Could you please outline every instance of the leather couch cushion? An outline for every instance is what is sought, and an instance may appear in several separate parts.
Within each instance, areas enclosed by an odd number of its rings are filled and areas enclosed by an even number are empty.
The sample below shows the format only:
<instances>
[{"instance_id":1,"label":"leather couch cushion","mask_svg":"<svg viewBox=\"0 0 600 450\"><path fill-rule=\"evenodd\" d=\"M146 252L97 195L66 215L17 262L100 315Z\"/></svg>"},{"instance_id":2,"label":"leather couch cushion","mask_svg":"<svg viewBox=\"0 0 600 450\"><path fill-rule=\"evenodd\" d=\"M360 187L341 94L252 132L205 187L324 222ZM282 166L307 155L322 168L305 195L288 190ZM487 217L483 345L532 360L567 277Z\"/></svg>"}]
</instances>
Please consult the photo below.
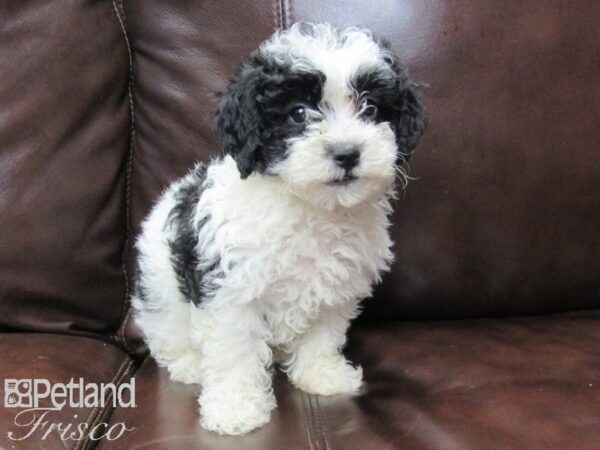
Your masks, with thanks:
<instances>
[{"instance_id":1,"label":"leather couch cushion","mask_svg":"<svg viewBox=\"0 0 600 450\"><path fill-rule=\"evenodd\" d=\"M390 40L394 50L402 57L414 79L430 85L424 91L431 123L410 164L416 178L397 204L393 230L397 258L392 273L386 277L366 311L370 317L384 320L513 315L527 313L542 313L600 306L600 242L597 238L600 216L597 194L600 190L600 165L596 164L600 97L595 56L600 50L596 30L600 24L600 2L582 2L565 8L561 3L530 0L441 1L401 0L378 2L326 0L269 0L205 2L136 0L126 2L126 14L134 55L137 148L133 169L132 217L134 230L162 189L196 162L221 152L211 125L217 92L222 91L236 63L278 27L300 20L327 21L340 26L364 24Z\"/></svg>"},{"instance_id":2,"label":"leather couch cushion","mask_svg":"<svg viewBox=\"0 0 600 450\"><path fill-rule=\"evenodd\" d=\"M295 389L281 376L277 376L275 384L275 393L279 407L274 411L270 422L265 426L242 437L233 436L220 436L202 429L199 423L198 401L199 387L171 381L166 370L158 368L153 360L149 358L143 364L135 376L137 389L136 398L138 408L129 410L117 408L111 418L111 423L123 422L136 428L137 432L127 434L114 442L103 440L97 448L120 450L124 448L164 449L200 449L204 450L219 449L238 449L251 450L304 448L306 443L307 397Z\"/></svg>"},{"instance_id":3,"label":"leather couch cushion","mask_svg":"<svg viewBox=\"0 0 600 450\"><path fill-rule=\"evenodd\" d=\"M86 424L90 427L98 423L107 421L112 407L103 408L65 407L63 409L50 411L42 418L43 411L36 412L35 417L41 421L37 425L26 426L34 417L28 413L16 420L21 426L15 425L15 414L28 408L4 408L5 379L46 379L51 383L69 383L72 378L76 382L82 377L85 383L118 383L128 380L134 369L133 361L123 352L113 345L96 339L61 335L40 334L0 333L0 363L2 378L0 382L0 399L3 403L0 409L0 448L25 450L30 449L89 448L90 441L62 440L56 429L48 432L46 439L41 439L52 424L60 424L64 428L70 425L75 438L79 424ZM40 407L51 407L50 401L42 401ZM13 438L22 440L9 439L10 432ZM103 432L104 428L100 427L98 432Z\"/></svg>"},{"instance_id":4,"label":"leather couch cushion","mask_svg":"<svg viewBox=\"0 0 600 450\"><path fill-rule=\"evenodd\" d=\"M127 422L139 429L116 442L101 442L100 449L138 448L159 449L262 449L266 448L309 449L458 449L508 448L547 449L551 448L596 449L600 438L600 311L582 314L506 319L488 319L448 322L401 323L393 327L355 330L348 348L351 359L363 366L366 382L364 392L356 398L311 396L292 388L287 381L279 377L276 389L279 406L268 426L242 437L220 437L202 430L198 423L197 388L169 381L166 372L147 361L137 375L139 407L135 410L117 409L111 420Z\"/></svg>"},{"instance_id":5,"label":"leather couch cushion","mask_svg":"<svg viewBox=\"0 0 600 450\"><path fill-rule=\"evenodd\" d=\"M128 54L122 30L112 2L44 0L40 1L3 1L0 6L0 329L107 332L118 325L125 299L125 283L122 271L122 251L126 237L125 198L126 163L128 155L130 112L128 96Z\"/></svg>"}]
</instances>

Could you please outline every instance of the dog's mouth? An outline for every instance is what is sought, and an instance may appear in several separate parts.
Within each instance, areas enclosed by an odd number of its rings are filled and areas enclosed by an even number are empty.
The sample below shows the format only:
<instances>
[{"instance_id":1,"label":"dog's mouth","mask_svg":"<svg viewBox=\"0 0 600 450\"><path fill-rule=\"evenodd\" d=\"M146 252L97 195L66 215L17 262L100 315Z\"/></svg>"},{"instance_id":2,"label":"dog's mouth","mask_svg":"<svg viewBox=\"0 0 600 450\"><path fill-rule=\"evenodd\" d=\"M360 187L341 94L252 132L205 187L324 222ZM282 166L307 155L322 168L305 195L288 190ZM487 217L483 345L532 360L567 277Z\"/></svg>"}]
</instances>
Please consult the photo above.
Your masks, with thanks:
<instances>
[{"instance_id":1,"label":"dog's mouth","mask_svg":"<svg viewBox=\"0 0 600 450\"><path fill-rule=\"evenodd\" d=\"M327 185L332 186L345 186L350 184L358 179L359 178L352 174L347 174L341 178L335 179L327 182Z\"/></svg>"}]
</instances>

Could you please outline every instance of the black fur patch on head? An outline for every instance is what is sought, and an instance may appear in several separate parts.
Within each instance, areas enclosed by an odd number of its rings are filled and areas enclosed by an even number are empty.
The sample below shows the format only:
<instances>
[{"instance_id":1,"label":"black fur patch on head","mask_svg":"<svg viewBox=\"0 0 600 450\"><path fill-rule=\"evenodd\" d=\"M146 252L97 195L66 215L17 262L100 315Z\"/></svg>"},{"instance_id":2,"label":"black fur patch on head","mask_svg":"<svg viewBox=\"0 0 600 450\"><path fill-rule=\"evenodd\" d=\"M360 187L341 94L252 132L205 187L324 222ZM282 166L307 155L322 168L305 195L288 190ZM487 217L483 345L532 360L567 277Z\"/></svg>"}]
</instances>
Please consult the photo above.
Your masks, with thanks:
<instances>
[{"instance_id":1,"label":"black fur patch on head","mask_svg":"<svg viewBox=\"0 0 600 450\"><path fill-rule=\"evenodd\" d=\"M205 219L196 225L194 223L196 208L201 195L206 186L206 165L202 164L196 167L189 178L181 185L175 195L175 205L169 213L167 226L172 227L176 238L168 242L171 253L171 262L178 280L180 290L186 299L192 302L197 306L215 290L214 281L219 275L219 260L210 261L206 270L200 270L199 266L201 255L197 254L198 234L209 219ZM208 265L203 261L203 266Z\"/></svg>"},{"instance_id":2,"label":"black fur patch on head","mask_svg":"<svg viewBox=\"0 0 600 450\"><path fill-rule=\"evenodd\" d=\"M306 105L315 109L320 100L325 77L320 71L306 72L293 71L289 66L277 62L257 51L240 69L221 100L216 115L217 129L221 137L225 152L231 155L235 159L242 178L248 177L252 172L267 173L270 166L286 157L286 139L301 134L304 130L304 125L293 123L289 117L290 111L297 105Z\"/></svg>"},{"instance_id":3,"label":"black fur patch on head","mask_svg":"<svg viewBox=\"0 0 600 450\"><path fill-rule=\"evenodd\" d=\"M409 79L407 72L397 57L388 50L384 50L383 55L385 65L375 68L369 67L359 71L351 81L352 86L363 98L370 99L379 107L376 121L389 123L395 133L399 157L401 163L409 160L413 150L427 126L427 121L424 108L419 98L416 84ZM388 49L388 44L380 44L384 49Z\"/></svg>"}]
</instances>

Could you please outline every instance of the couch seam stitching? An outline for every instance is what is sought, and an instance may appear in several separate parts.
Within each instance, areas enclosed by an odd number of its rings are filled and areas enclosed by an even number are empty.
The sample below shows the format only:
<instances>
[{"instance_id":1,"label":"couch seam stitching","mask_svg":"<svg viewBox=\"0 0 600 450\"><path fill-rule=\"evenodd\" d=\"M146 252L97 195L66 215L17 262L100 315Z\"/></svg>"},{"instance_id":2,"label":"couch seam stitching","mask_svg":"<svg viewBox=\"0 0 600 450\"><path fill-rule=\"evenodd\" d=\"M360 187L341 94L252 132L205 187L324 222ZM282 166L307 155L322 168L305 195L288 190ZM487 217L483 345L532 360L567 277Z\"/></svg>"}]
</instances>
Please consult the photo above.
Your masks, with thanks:
<instances>
[{"instance_id":1,"label":"couch seam stitching","mask_svg":"<svg viewBox=\"0 0 600 450\"><path fill-rule=\"evenodd\" d=\"M126 235L122 254L121 269L125 283L125 300L120 315L121 323L115 335L116 340L129 352L133 353L125 338L125 330L131 314L130 301L130 286L126 261L130 241L131 199L131 185L135 131L134 105L133 94L134 85L135 81L133 67L133 55L125 24L124 9L122 17L115 0L111 1L119 22L126 45L128 56L129 69L128 80L128 92L130 115L129 146L126 167L125 215L125 231Z\"/></svg>"},{"instance_id":2,"label":"couch seam stitching","mask_svg":"<svg viewBox=\"0 0 600 450\"><path fill-rule=\"evenodd\" d=\"M274 14L275 24L275 29L277 30L281 28L281 21L280 17L281 5L281 0L273 0L272 6Z\"/></svg>"},{"instance_id":3,"label":"couch seam stitching","mask_svg":"<svg viewBox=\"0 0 600 450\"><path fill-rule=\"evenodd\" d=\"M89 431L91 427L90 424L94 423L99 413L102 408L101 406L97 406L91 411L86 420L87 430ZM116 379L118 379L121 372L124 366L127 362L129 358L127 357L121 364L116 372L110 382L114 383ZM82 449L87 443L89 439L87 436L85 439L81 441L75 446L75 450Z\"/></svg>"},{"instance_id":4,"label":"couch seam stitching","mask_svg":"<svg viewBox=\"0 0 600 450\"><path fill-rule=\"evenodd\" d=\"M308 394L310 408L312 420L311 422L312 424L314 440L317 445L318 450L323 448L322 439L317 412L317 408L315 406L316 397L312 394Z\"/></svg>"},{"instance_id":5,"label":"couch seam stitching","mask_svg":"<svg viewBox=\"0 0 600 450\"><path fill-rule=\"evenodd\" d=\"M282 10L282 28L287 29L289 26L289 4L288 0L281 0Z\"/></svg>"},{"instance_id":6,"label":"couch seam stitching","mask_svg":"<svg viewBox=\"0 0 600 450\"><path fill-rule=\"evenodd\" d=\"M310 410L308 406L309 402L308 395L310 395L300 391L301 403L301 416L304 427L306 434L306 438L308 442L310 450L314 450L313 441L311 430Z\"/></svg>"},{"instance_id":7,"label":"couch seam stitching","mask_svg":"<svg viewBox=\"0 0 600 450\"><path fill-rule=\"evenodd\" d=\"M287 4L287 25L288 27L291 25L293 18L295 14L294 13L293 0L286 0Z\"/></svg>"},{"instance_id":8,"label":"couch seam stitching","mask_svg":"<svg viewBox=\"0 0 600 450\"><path fill-rule=\"evenodd\" d=\"M125 379L130 380L133 378L139 367L138 365L137 367L135 361L131 359L131 363L127 369L124 373L122 377L120 377L118 382L118 386L121 386ZM98 423L107 423L111 419L114 412L116 408L110 405L104 408L103 414L99 417ZM97 440L92 443L90 448L95 448L99 444L101 440Z\"/></svg>"},{"instance_id":9,"label":"couch seam stitching","mask_svg":"<svg viewBox=\"0 0 600 450\"><path fill-rule=\"evenodd\" d=\"M118 387L122 385L125 381L130 379L135 372L136 363L131 358L127 366L120 377L115 381L115 385ZM112 405L112 395L109 395L109 401L105 403L105 407L101 410L99 415L97 417L96 425L103 422L106 418L111 416L115 408ZM90 447L93 448L97 446L100 440L92 442Z\"/></svg>"},{"instance_id":10,"label":"couch seam stitching","mask_svg":"<svg viewBox=\"0 0 600 450\"><path fill-rule=\"evenodd\" d=\"M101 416L102 411L106 408L107 398L111 398L113 396L108 392L108 397L103 399L105 403L105 407L100 406L96 407L91 411L86 420L87 429L88 431L96 425L96 420L99 415ZM118 379L119 381L123 375L129 372L134 361L127 356L121 364L119 368L109 383L117 383ZM75 450L86 449L90 449L91 447L89 443L90 439L89 433L84 440L78 442L74 449Z\"/></svg>"},{"instance_id":11,"label":"couch seam stitching","mask_svg":"<svg viewBox=\"0 0 600 450\"><path fill-rule=\"evenodd\" d=\"M325 423L324 418L318 397L315 397L315 406L317 423L319 426L319 433L326 450L330 450L329 442L327 438L327 428Z\"/></svg>"}]
</instances>

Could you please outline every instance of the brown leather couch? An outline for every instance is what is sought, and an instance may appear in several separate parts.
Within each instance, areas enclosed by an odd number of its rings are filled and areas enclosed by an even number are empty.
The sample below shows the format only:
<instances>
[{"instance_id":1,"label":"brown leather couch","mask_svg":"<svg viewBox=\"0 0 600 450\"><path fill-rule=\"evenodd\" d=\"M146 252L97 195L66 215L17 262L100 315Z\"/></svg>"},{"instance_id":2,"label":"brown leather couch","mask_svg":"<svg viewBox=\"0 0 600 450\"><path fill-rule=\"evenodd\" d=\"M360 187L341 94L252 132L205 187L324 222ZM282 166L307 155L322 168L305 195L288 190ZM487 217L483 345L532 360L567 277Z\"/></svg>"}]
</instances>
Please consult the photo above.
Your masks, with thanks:
<instances>
[{"instance_id":1,"label":"brown leather couch","mask_svg":"<svg viewBox=\"0 0 600 450\"><path fill-rule=\"evenodd\" d=\"M32 427L15 424L16 409L0 406L0 448L201 449L600 449L600 38L600 2L545 0L393 0L389 1L321 0L176 0L9 0L0 3L0 372L4 380L40 378L66 383L71 378L99 383L136 381L136 408L86 407L50 411L46 425L24 440L14 441ZM220 152L211 124L217 92L223 91L236 63L272 32L297 20L327 21L337 25L364 24L389 39L415 79L424 82L430 125L410 165L414 180L396 205L393 233L397 261L355 325L346 351L365 369L366 390L357 398L312 396L296 390L280 375L276 380L277 408L268 426L242 437L218 437L199 428L195 387L174 383L148 357L133 325L127 300L134 257L131 246L140 222L161 190L198 160ZM117 440L63 440L55 429L42 436L51 423L95 425L124 423L130 430Z\"/></svg>"}]
</instances>

